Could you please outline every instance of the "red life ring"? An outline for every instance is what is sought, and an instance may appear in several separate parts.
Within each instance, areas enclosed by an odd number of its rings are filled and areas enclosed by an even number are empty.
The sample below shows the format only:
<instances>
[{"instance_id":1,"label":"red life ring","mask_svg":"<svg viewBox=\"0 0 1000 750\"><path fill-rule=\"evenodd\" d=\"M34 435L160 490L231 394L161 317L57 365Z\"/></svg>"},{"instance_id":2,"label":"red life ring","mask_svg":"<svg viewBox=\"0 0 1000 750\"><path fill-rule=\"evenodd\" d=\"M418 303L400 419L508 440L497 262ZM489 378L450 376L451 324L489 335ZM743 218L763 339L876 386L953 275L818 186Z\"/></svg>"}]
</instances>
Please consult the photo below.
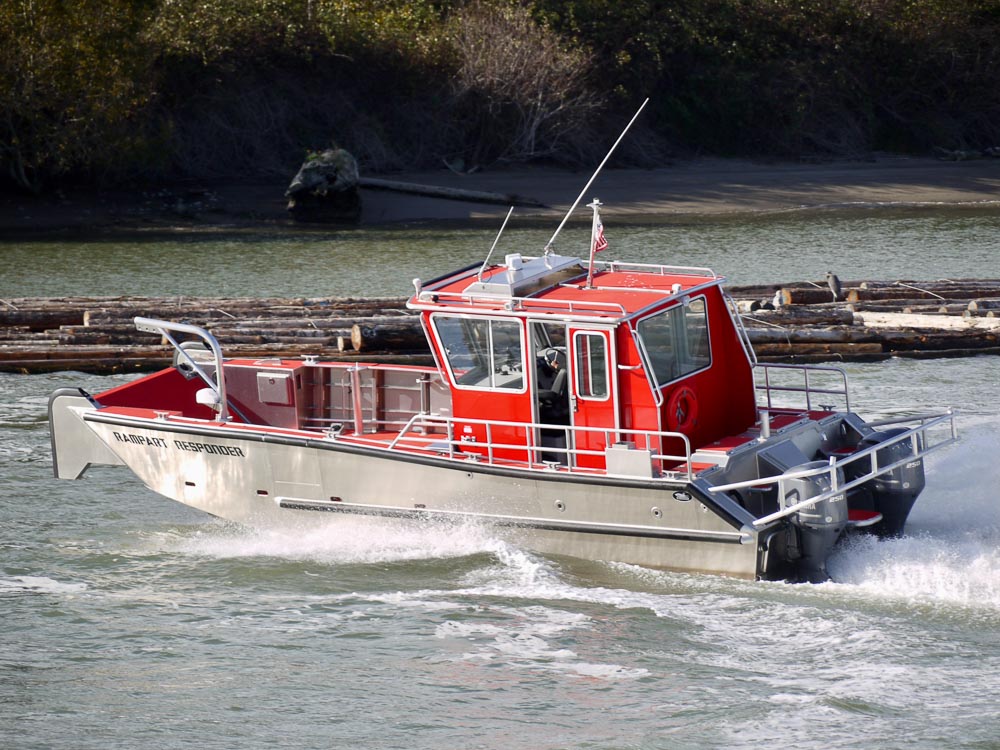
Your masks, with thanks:
<instances>
[{"instance_id":1,"label":"red life ring","mask_svg":"<svg viewBox=\"0 0 1000 750\"><path fill-rule=\"evenodd\" d=\"M698 408L697 397L691 388L683 386L674 390L667 404L666 415L666 422L669 430L675 432L683 432L697 424Z\"/></svg>"}]
</instances>

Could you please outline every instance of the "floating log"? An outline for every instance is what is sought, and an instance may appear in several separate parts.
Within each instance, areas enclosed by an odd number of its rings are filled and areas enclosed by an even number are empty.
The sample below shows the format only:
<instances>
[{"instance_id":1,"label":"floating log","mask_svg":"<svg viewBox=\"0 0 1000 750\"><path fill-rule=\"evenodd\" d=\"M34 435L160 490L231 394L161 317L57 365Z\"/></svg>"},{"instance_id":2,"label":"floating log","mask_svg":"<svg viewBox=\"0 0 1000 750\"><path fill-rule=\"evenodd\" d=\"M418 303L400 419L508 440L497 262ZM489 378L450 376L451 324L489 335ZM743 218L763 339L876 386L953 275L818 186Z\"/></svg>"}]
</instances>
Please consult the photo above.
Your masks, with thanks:
<instances>
[{"instance_id":1,"label":"floating log","mask_svg":"<svg viewBox=\"0 0 1000 750\"><path fill-rule=\"evenodd\" d=\"M844 308L835 308L815 309L811 307L799 307L793 306L772 311L758 310L750 316L744 316L745 321L759 320L776 325L798 326L805 325L852 325L854 321L854 313Z\"/></svg>"},{"instance_id":2,"label":"floating log","mask_svg":"<svg viewBox=\"0 0 1000 750\"><path fill-rule=\"evenodd\" d=\"M1 308L0 313L0 326L7 327L18 327L27 328L32 331L42 331L65 325L83 325L84 310L80 309L21 309Z\"/></svg>"},{"instance_id":3,"label":"floating log","mask_svg":"<svg viewBox=\"0 0 1000 750\"><path fill-rule=\"evenodd\" d=\"M846 307L857 313L868 312L906 312L926 314L947 314L960 315L967 311L968 303L964 300L908 299L900 300L886 300L867 302L857 302L847 303Z\"/></svg>"},{"instance_id":4,"label":"floating log","mask_svg":"<svg viewBox=\"0 0 1000 750\"><path fill-rule=\"evenodd\" d=\"M360 186L364 188L405 193L450 200L494 204L508 206L523 206L547 208L545 204L535 199L515 194L505 194L402 182L375 178L362 177L359 182Z\"/></svg>"},{"instance_id":5,"label":"floating log","mask_svg":"<svg viewBox=\"0 0 1000 750\"><path fill-rule=\"evenodd\" d=\"M95 358L88 355L75 358L59 359L43 359L25 358L13 361L0 361L0 372L24 374L36 374L52 372L76 371L104 375L117 374L129 372L142 372L162 369L169 366L172 361L171 356L162 356L157 358L118 356Z\"/></svg>"},{"instance_id":6,"label":"floating log","mask_svg":"<svg viewBox=\"0 0 1000 750\"><path fill-rule=\"evenodd\" d=\"M757 354L763 356L781 354L790 355L797 354L837 354L846 355L880 353L884 351L882 344L878 342L862 343L821 343L787 342L785 343L769 343L755 344L754 349Z\"/></svg>"},{"instance_id":7,"label":"floating log","mask_svg":"<svg viewBox=\"0 0 1000 750\"><path fill-rule=\"evenodd\" d=\"M885 331L882 336L883 346L886 351L927 351L960 349L972 351L997 346L1000 342L1000 332L988 332L966 333L958 331L931 331Z\"/></svg>"},{"instance_id":8,"label":"floating log","mask_svg":"<svg viewBox=\"0 0 1000 750\"><path fill-rule=\"evenodd\" d=\"M401 350L427 350L426 338L418 320L414 320L412 323L388 325L356 325L352 328L351 337L353 348L357 351L367 351L384 349Z\"/></svg>"},{"instance_id":9,"label":"floating log","mask_svg":"<svg viewBox=\"0 0 1000 750\"><path fill-rule=\"evenodd\" d=\"M918 279L904 279L893 281L868 280L844 285L864 289L879 289L905 287L916 288L942 293L942 290L958 288L966 288L974 286L995 288L1000 290L1000 279L938 279L934 280Z\"/></svg>"},{"instance_id":10,"label":"floating log","mask_svg":"<svg viewBox=\"0 0 1000 750\"><path fill-rule=\"evenodd\" d=\"M832 291L825 287L783 287L780 291L781 306L796 305L807 305L832 302L834 301Z\"/></svg>"},{"instance_id":11,"label":"floating log","mask_svg":"<svg viewBox=\"0 0 1000 750\"><path fill-rule=\"evenodd\" d=\"M72 346L61 345L50 347L35 347L30 345L25 347L0 347L0 362L13 362L31 359L49 360L102 359L115 359L126 355L130 358L163 358L165 354L169 355L169 347L152 347L132 346L126 347Z\"/></svg>"},{"instance_id":12,"label":"floating log","mask_svg":"<svg viewBox=\"0 0 1000 750\"><path fill-rule=\"evenodd\" d=\"M291 307L283 306L270 308L263 305L240 307L228 306L224 309L185 309L149 306L122 308L99 308L85 311L83 321L84 325L126 324L137 315L162 319L176 320L180 319L207 323L211 321L225 321L242 322L264 318L270 320L285 319L302 321L304 325L311 321L319 321L338 318L362 318L408 314L401 308L374 304L369 306Z\"/></svg>"},{"instance_id":13,"label":"floating log","mask_svg":"<svg viewBox=\"0 0 1000 750\"><path fill-rule=\"evenodd\" d=\"M162 337L155 335L134 335L130 332L116 333L101 331L82 331L77 333L65 332L60 332L56 340L61 345L134 345L138 344L163 345Z\"/></svg>"},{"instance_id":14,"label":"floating log","mask_svg":"<svg viewBox=\"0 0 1000 750\"><path fill-rule=\"evenodd\" d=\"M809 328L784 330L775 328L747 328L747 333L750 340L755 346L759 344L788 342L801 343L868 343L881 340L880 333L859 327L838 327L836 328Z\"/></svg>"},{"instance_id":15,"label":"floating log","mask_svg":"<svg viewBox=\"0 0 1000 750\"><path fill-rule=\"evenodd\" d=\"M965 331L979 330L988 331L1000 330L1000 318L967 317L951 316L930 316L917 314L897 313L880 313L872 312L857 315L859 324L872 328L911 329L931 329Z\"/></svg>"},{"instance_id":16,"label":"floating log","mask_svg":"<svg viewBox=\"0 0 1000 750\"><path fill-rule=\"evenodd\" d=\"M969 286L944 289L919 289L915 287L892 287L873 289L851 289L846 291L846 301L851 302L878 300L907 299L934 300L952 300L981 298L990 296L991 287L975 286Z\"/></svg>"},{"instance_id":17,"label":"floating log","mask_svg":"<svg viewBox=\"0 0 1000 750\"><path fill-rule=\"evenodd\" d=\"M994 298L989 298L987 299L975 299L969 302L967 306L967 310L972 313L978 313L993 310L1000 310L1000 299Z\"/></svg>"}]
</instances>

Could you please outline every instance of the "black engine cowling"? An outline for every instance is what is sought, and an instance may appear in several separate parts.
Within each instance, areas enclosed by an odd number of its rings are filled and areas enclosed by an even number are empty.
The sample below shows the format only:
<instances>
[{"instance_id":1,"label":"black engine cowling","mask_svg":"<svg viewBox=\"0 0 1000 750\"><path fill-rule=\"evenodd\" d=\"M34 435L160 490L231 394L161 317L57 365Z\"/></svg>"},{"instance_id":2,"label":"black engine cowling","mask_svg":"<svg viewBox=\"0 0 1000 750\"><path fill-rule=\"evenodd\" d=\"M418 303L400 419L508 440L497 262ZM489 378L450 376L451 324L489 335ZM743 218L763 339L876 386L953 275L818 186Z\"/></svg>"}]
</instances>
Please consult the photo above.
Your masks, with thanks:
<instances>
[{"instance_id":1,"label":"black engine cowling","mask_svg":"<svg viewBox=\"0 0 1000 750\"><path fill-rule=\"evenodd\" d=\"M922 458L913 457L913 445L908 439L877 450L877 466L882 467L904 460L900 466L867 482L851 498L852 507L880 512L884 519L872 528L873 532L884 537L894 537L902 534L909 514L917 497L925 487L925 481ZM901 428L870 433L858 443L858 451L876 446L904 432ZM871 459L867 457L848 464L845 471L848 481L871 471ZM905 460L909 455L912 460Z\"/></svg>"},{"instance_id":2,"label":"black engine cowling","mask_svg":"<svg viewBox=\"0 0 1000 750\"><path fill-rule=\"evenodd\" d=\"M833 547L845 529L848 519L848 507L845 493L838 493L800 509L788 518L799 532L801 557L798 562L800 577L811 582L821 582L827 580L826 561ZM781 483L785 508L831 491L830 474L822 473L817 475L785 480ZM825 468L830 465L824 461L814 461L794 467L794 471ZM838 469L838 483L844 483L843 473Z\"/></svg>"}]
</instances>

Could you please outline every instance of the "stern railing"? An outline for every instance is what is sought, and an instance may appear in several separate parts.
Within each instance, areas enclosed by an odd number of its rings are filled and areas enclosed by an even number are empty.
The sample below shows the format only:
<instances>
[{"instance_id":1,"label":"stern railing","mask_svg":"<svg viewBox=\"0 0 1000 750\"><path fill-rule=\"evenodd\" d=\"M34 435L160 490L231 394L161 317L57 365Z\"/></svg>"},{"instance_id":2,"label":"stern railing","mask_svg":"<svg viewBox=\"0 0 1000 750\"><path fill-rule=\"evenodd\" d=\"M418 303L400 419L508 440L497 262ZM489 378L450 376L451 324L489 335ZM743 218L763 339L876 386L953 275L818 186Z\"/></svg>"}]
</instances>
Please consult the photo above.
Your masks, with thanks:
<instances>
[{"instance_id":1,"label":"stern railing","mask_svg":"<svg viewBox=\"0 0 1000 750\"><path fill-rule=\"evenodd\" d=\"M779 503L784 504L783 483L787 480L827 475L830 489L822 493L797 503L782 507L777 511L759 518L752 523L754 527L760 529L797 512L802 509L844 493L865 483L956 442L958 438L954 419L955 413L950 409L943 413L924 414L872 422L871 427L884 427L918 421L918 425L862 450L843 457L830 456L828 465L811 469L792 470L779 475L708 487L711 493L723 493L736 490L752 488L759 489L777 484L779 489ZM840 470L849 465L866 458L870 459L870 468L866 473L847 482L840 482ZM879 464L879 452L895 445L909 443L910 449L906 456L883 466ZM947 436L934 438L929 431L947 425Z\"/></svg>"},{"instance_id":2,"label":"stern railing","mask_svg":"<svg viewBox=\"0 0 1000 750\"><path fill-rule=\"evenodd\" d=\"M845 411L850 411L850 399L846 372L842 368L830 366L769 363L757 362L756 369L763 373L763 383L756 382L756 390L763 395L767 410L783 407L773 404L777 393L796 393L805 395L805 409L810 412L818 407L827 410L824 404L818 403L818 398L833 396L843 398ZM772 382L779 373L796 373L801 375L801 384L784 384ZM832 379L835 383L839 380L839 385L817 385L811 380L811 376Z\"/></svg>"}]
</instances>

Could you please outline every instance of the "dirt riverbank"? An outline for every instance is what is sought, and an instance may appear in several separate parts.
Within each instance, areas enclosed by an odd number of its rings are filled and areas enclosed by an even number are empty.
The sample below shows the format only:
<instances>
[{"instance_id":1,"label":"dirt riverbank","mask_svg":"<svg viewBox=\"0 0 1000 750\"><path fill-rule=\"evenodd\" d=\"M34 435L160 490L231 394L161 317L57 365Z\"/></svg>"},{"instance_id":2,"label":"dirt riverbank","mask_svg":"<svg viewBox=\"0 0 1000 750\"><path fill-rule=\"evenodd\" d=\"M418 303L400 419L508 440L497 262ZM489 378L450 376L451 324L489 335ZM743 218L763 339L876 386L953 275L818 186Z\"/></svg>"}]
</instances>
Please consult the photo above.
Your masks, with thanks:
<instances>
[{"instance_id":1,"label":"dirt riverbank","mask_svg":"<svg viewBox=\"0 0 1000 750\"><path fill-rule=\"evenodd\" d=\"M584 202L598 196L606 206L605 215L636 221L688 216L814 210L830 210L877 206L896 207L946 206L1000 208L1000 158L957 162L886 156L865 161L816 164L765 163L714 159L692 160L653 170L607 169L587 192ZM265 228L302 227L289 219L283 194L286 184L279 180L267 184L177 185L141 190L68 191L40 198L0 194L0 238L55 232L128 231L206 231ZM389 175L393 180L478 191L520 195L540 201L546 208L517 208L517 217L561 217L590 177L587 173L527 166L460 175L445 169ZM363 225L425 221L467 221L500 219L508 207L363 189Z\"/></svg>"}]
</instances>

